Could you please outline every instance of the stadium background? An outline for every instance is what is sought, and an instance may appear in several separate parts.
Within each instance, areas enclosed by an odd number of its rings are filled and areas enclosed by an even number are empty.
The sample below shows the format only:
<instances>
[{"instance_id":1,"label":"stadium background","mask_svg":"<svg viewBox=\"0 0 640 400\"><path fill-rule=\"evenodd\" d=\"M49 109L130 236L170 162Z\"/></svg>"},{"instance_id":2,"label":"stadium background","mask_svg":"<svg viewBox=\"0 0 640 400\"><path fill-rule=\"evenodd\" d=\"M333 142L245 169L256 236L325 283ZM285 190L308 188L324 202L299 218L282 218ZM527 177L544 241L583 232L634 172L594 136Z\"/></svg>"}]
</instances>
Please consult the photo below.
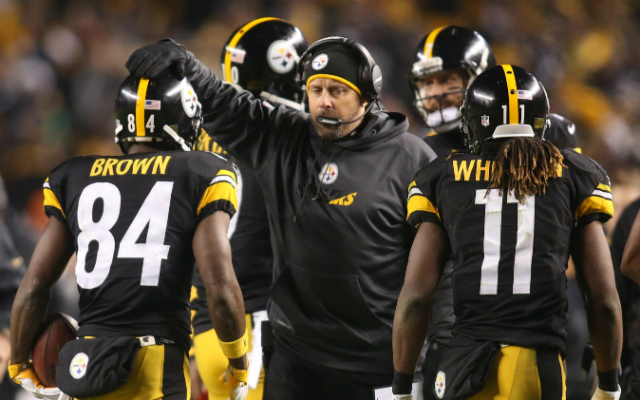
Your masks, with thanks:
<instances>
[{"instance_id":1,"label":"stadium background","mask_svg":"<svg viewBox=\"0 0 640 400\"><path fill-rule=\"evenodd\" d=\"M516 1L468 0L147 0L0 0L0 170L9 194L10 208L5 217L19 249L27 261L47 220L42 210L41 183L53 167L70 157L89 154L119 154L119 148L115 145L113 107L117 87L127 74L124 64L133 49L172 36L219 74L222 45L235 28L253 19L266 16L282 17L300 28L310 43L322 37L338 34L355 39L366 45L382 68L384 79L382 101L388 109L410 115L412 133L424 134L405 77L410 70L417 42L431 30L443 25L458 25L476 29L489 40L499 61L519 65L533 72L544 83L550 96L551 110L575 121L583 152L603 164L612 178L617 214L640 193L640 111L640 0L522 0ZM586 319L574 279L570 281L570 343L576 344L569 351L569 398L584 398L590 384L581 380L579 369L582 346L587 339ZM54 307L74 313L75 287L72 268L57 287ZM611 232L616 219L606 225Z\"/></svg>"}]
</instances>

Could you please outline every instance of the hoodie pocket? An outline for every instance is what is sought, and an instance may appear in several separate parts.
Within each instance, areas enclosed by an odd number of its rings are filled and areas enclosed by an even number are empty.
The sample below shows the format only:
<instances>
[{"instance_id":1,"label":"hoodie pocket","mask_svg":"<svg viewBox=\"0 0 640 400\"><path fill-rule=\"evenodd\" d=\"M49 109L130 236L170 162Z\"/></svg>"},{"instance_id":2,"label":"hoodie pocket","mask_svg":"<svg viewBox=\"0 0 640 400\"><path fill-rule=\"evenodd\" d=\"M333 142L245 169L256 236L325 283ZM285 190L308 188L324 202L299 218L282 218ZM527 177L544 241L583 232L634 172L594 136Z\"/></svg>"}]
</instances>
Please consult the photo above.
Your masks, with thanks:
<instances>
[{"instance_id":1,"label":"hoodie pocket","mask_svg":"<svg viewBox=\"0 0 640 400\"><path fill-rule=\"evenodd\" d=\"M296 335L310 340L326 342L327 340L351 346L378 347L389 345L391 338L391 325L386 324L373 313L366 302L357 277L352 275L329 275L315 273L291 266L283 269L271 288L271 297L291 324Z\"/></svg>"}]
</instances>

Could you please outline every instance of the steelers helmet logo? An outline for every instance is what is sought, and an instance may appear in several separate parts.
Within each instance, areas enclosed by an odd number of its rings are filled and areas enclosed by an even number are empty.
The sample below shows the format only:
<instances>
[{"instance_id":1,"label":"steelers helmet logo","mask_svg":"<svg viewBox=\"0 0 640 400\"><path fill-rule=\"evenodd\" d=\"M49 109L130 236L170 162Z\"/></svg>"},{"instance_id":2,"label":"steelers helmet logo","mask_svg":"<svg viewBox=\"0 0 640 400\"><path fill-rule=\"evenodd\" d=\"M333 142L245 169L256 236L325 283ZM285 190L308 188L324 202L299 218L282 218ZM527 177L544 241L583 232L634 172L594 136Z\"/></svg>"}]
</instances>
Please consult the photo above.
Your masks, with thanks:
<instances>
[{"instance_id":1,"label":"steelers helmet logo","mask_svg":"<svg viewBox=\"0 0 640 400\"><path fill-rule=\"evenodd\" d=\"M194 89L185 79L182 83L181 95L181 99L184 110L188 117L193 117L197 110L198 103L198 99Z\"/></svg>"},{"instance_id":2,"label":"steelers helmet logo","mask_svg":"<svg viewBox=\"0 0 640 400\"><path fill-rule=\"evenodd\" d=\"M280 74L285 74L291 71L294 67L299 57L294 47L288 42L284 40L275 40L269 47L267 53L267 61L272 70Z\"/></svg>"},{"instance_id":3,"label":"steelers helmet logo","mask_svg":"<svg viewBox=\"0 0 640 400\"><path fill-rule=\"evenodd\" d=\"M326 184L332 184L337 180L338 176L338 166L334 163L325 163L319 174L319 179L321 183Z\"/></svg>"},{"instance_id":4,"label":"steelers helmet logo","mask_svg":"<svg viewBox=\"0 0 640 400\"><path fill-rule=\"evenodd\" d=\"M328 63L329 59L328 55L323 53L315 57L313 61L312 62L312 68L315 70L319 70L325 68Z\"/></svg>"},{"instance_id":5,"label":"steelers helmet logo","mask_svg":"<svg viewBox=\"0 0 640 400\"><path fill-rule=\"evenodd\" d=\"M69 370L71 375L74 379L79 379L85 376L87 369L89 361L87 354L80 352L74 356L70 364Z\"/></svg>"}]
</instances>

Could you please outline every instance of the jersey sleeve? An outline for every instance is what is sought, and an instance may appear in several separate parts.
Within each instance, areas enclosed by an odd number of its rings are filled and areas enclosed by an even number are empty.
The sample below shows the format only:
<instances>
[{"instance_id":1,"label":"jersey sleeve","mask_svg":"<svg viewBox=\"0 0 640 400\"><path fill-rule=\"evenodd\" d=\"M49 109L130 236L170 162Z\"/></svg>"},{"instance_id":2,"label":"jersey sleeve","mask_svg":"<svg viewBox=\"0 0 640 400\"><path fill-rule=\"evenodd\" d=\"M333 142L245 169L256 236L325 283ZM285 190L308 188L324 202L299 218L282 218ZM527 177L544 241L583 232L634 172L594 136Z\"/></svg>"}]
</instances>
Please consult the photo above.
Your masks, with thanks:
<instances>
[{"instance_id":1,"label":"jersey sleeve","mask_svg":"<svg viewBox=\"0 0 640 400\"><path fill-rule=\"evenodd\" d=\"M54 169L50 175L45 181L43 185L44 203L45 214L49 217L54 217L65 223L66 221L66 214L63 207L63 203L61 203L62 198L62 193L63 175L59 166L58 168Z\"/></svg>"},{"instance_id":2,"label":"jersey sleeve","mask_svg":"<svg viewBox=\"0 0 640 400\"><path fill-rule=\"evenodd\" d=\"M436 204L436 200L435 195L438 178L442 169L443 162L441 158L437 158L421 169L415 174L414 179L410 184L408 188L407 209L407 221L416 231L422 222L431 222L442 225L440 214Z\"/></svg>"},{"instance_id":3,"label":"jersey sleeve","mask_svg":"<svg viewBox=\"0 0 640 400\"><path fill-rule=\"evenodd\" d=\"M607 222L614 214L613 199L610 180L605 170L597 163L591 159L578 153L573 150L565 149L562 152L572 178L575 191L574 207L575 211L575 218L577 226L582 226L594 221Z\"/></svg>"},{"instance_id":4,"label":"jersey sleeve","mask_svg":"<svg viewBox=\"0 0 640 400\"><path fill-rule=\"evenodd\" d=\"M200 199L196 212L199 221L218 211L222 211L228 213L232 218L238 209L237 190L237 175L235 167L231 162L225 160L224 166L210 169L215 174L209 183Z\"/></svg>"}]
</instances>

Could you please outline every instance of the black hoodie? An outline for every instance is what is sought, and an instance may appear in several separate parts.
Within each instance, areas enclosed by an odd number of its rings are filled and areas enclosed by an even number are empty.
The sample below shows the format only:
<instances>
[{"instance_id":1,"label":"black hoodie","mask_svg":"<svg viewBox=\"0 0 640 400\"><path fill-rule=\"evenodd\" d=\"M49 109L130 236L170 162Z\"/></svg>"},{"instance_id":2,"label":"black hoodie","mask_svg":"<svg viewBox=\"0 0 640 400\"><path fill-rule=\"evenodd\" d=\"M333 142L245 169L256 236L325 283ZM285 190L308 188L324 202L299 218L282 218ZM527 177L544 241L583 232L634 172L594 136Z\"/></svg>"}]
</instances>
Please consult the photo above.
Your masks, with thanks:
<instances>
[{"instance_id":1,"label":"black hoodie","mask_svg":"<svg viewBox=\"0 0 640 400\"><path fill-rule=\"evenodd\" d=\"M391 336L393 316L403 281L413 234L406 220L407 189L415 171L435 157L435 153L419 138L407 132L408 124L405 115L384 111L376 106L354 135L332 142L322 140L311 123L310 115L281 106L274 109L266 107L249 93L224 83L189 53L186 74L203 104L204 129L224 148L254 171L262 188L268 209L274 258L274 282L270 290L271 298L267 307L272 326L286 353L305 362L340 370L374 373L393 373Z\"/></svg>"}]
</instances>

